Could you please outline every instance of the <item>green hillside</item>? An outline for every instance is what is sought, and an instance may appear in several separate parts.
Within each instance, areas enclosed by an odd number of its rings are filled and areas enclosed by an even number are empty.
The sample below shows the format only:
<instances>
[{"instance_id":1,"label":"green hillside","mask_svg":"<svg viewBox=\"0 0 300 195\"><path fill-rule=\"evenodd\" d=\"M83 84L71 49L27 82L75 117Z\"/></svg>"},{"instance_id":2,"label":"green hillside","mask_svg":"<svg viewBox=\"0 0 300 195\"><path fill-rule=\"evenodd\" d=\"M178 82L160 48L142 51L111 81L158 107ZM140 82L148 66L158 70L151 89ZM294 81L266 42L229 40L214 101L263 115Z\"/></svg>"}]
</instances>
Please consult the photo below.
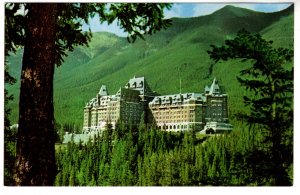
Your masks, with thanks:
<instances>
[{"instance_id":1,"label":"green hillside","mask_svg":"<svg viewBox=\"0 0 300 195\"><path fill-rule=\"evenodd\" d=\"M145 76L151 88L161 94L178 93L180 78L182 82L182 92L202 92L205 86L211 82L213 77L217 77L229 95L230 116L243 109L242 96L246 93L236 81L236 77L247 64L243 65L237 61L222 63L214 66L212 74L208 73L212 62L206 52L212 44L223 44L225 39L233 38L238 30L244 28L251 32L260 32L264 38L274 40L274 45L282 47L293 47L293 6L280 12L272 13L262 13L231 6L227 6L210 15L192 18L174 18L171 27L152 36L146 37L146 41L138 40L133 44L129 44L125 39L109 33L95 33L89 47L79 47L66 58L64 64L56 69L54 86L55 118L60 123L75 123L82 126L83 114L83 108L86 102L95 96L102 84L107 85L109 93L113 94L133 76ZM11 119L13 123L17 123L18 109L18 99L19 81L13 87L8 86L11 93L15 95L15 100L10 104L12 111ZM20 78L21 50L16 55L10 57L10 70L13 76Z\"/></svg>"}]
</instances>

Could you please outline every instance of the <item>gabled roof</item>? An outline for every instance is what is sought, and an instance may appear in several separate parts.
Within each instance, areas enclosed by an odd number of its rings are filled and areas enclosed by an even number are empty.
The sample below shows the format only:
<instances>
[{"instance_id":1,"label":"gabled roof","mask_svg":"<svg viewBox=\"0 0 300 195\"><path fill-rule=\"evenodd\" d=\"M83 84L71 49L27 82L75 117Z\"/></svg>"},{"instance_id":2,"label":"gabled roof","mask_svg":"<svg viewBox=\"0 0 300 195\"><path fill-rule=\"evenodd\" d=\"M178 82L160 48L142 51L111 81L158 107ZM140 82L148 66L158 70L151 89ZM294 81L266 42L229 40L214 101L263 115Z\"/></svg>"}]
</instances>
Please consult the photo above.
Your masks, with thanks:
<instances>
[{"instance_id":1,"label":"gabled roof","mask_svg":"<svg viewBox=\"0 0 300 195\"><path fill-rule=\"evenodd\" d=\"M168 104L172 103L173 104L189 102L190 100L205 101L205 96L199 93L184 93L182 94L164 95L160 96L156 96L149 104Z\"/></svg>"},{"instance_id":2,"label":"gabled roof","mask_svg":"<svg viewBox=\"0 0 300 195\"><path fill-rule=\"evenodd\" d=\"M209 93L210 89L210 87L206 85L205 88L205 93Z\"/></svg>"},{"instance_id":3,"label":"gabled roof","mask_svg":"<svg viewBox=\"0 0 300 195\"><path fill-rule=\"evenodd\" d=\"M102 96L107 96L108 95L107 88L105 85L102 85L99 91L99 95Z\"/></svg>"},{"instance_id":4,"label":"gabled roof","mask_svg":"<svg viewBox=\"0 0 300 195\"><path fill-rule=\"evenodd\" d=\"M135 77L134 75L134 77L129 80L129 81L125 86L125 88L136 90L138 90L140 93L140 95L152 96L156 95L155 94L151 89L148 84L145 78L143 77Z\"/></svg>"}]
</instances>

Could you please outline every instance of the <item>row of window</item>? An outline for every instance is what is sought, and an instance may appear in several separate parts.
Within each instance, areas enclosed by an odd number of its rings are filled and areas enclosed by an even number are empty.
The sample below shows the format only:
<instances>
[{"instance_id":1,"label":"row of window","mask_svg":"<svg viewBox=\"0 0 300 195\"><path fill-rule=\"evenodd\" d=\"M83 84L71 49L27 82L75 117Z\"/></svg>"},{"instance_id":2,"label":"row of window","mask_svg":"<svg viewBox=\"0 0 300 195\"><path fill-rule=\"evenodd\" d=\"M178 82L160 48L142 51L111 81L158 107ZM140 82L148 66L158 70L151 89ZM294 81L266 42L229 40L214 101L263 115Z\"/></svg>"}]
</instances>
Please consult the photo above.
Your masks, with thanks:
<instances>
[{"instance_id":1,"label":"row of window","mask_svg":"<svg viewBox=\"0 0 300 195\"><path fill-rule=\"evenodd\" d=\"M108 110L110 111L114 111L119 109L119 107L109 107Z\"/></svg>"},{"instance_id":2,"label":"row of window","mask_svg":"<svg viewBox=\"0 0 300 195\"><path fill-rule=\"evenodd\" d=\"M183 113L187 114L187 113L186 109L185 111L160 111L154 112L155 114L160 115L169 115L172 114L170 115L179 114L185 114Z\"/></svg>"},{"instance_id":3,"label":"row of window","mask_svg":"<svg viewBox=\"0 0 300 195\"><path fill-rule=\"evenodd\" d=\"M191 124L189 125L159 125L158 128L162 130L183 130L189 128L193 128L193 125Z\"/></svg>"},{"instance_id":4,"label":"row of window","mask_svg":"<svg viewBox=\"0 0 300 195\"><path fill-rule=\"evenodd\" d=\"M224 105L222 104L211 104L211 106L216 107L222 107Z\"/></svg>"},{"instance_id":5,"label":"row of window","mask_svg":"<svg viewBox=\"0 0 300 195\"><path fill-rule=\"evenodd\" d=\"M154 118L159 119L171 119L178 118L176 119L181 118L188 118L188 116L186 115L172 115L170 116L166 115L168 116L163 115L161 116L157 116ZM193 118L195 116L193 115L189 115L190 118Z\"/></svg>"},{"instance_id":6,"label":"row of window","mask_svg":"<svg viewBox=\"0 0 300 195\"><path fill-rule=\"evenodd\" d=\"M155 122L160 123L179 123L194 122L198 122L200 121L196 121L192 119L188 120L158 120Z\"/></svg>"},{"instance_id":7,"label":"row of window","mask_svg":"<svg viewBox=\"0 0 300 195\"><path fill-rule=\"evenodd\" d=\"M170 109L176 109L180 108L182 109L187 108L192 109L196 107L194 106L189 106L182 104L168 104L154 105L150 104L148 105L152 108L157 108L168 107Z\"/></svg>"}]
</instances>

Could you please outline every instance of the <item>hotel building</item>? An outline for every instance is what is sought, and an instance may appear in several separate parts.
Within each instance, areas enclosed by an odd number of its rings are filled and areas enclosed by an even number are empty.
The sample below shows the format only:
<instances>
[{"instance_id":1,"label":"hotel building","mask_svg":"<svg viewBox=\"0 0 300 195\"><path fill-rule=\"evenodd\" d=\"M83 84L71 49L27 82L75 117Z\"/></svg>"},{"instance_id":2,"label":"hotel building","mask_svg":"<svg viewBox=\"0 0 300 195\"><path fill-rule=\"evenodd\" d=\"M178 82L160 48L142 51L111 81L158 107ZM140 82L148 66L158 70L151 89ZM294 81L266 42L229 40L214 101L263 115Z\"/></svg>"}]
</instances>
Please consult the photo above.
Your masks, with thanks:
<instances>
[{"instance_id":1,"label":"hotel building","mask_svg":"<svg viewBox=\"0 0 300 195\"><path fill-rule=\"evenodd\" d=\"M84 108L84 116L83 133L89 133L105 129L106 125L110 123L114 129L117 121L119 121L127 125L138 126L142 119L147 124L154 125L159 129L167 131L177 131L194 130L199 131L203 129L206 123L211 122L215 122L228 123L228 118L227 95L223 93L216 79L215 78L210 86L206 86L203 93L182 93L170 95L160 95L152 91L144 77L134 77L123 87L119 89L115 95L108 95L106 86L102 85L96 97L89 101Z\"/></svg>"}]
</instances>

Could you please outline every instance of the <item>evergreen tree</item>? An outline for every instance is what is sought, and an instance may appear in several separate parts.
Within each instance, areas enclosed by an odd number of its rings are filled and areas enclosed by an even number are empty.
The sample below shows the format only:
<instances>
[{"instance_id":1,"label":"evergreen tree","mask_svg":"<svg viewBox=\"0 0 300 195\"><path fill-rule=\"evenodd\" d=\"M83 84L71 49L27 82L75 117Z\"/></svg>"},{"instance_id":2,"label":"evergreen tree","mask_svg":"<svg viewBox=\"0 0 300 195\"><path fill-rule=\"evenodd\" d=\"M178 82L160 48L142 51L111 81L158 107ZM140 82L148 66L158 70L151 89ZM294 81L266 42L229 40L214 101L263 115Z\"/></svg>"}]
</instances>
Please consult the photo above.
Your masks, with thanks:
<instances>
[{"instance_id":1,"label":"evergreen tree","mask_svg":"<svg viewBox=\"0 0 300 195\"><path fill-rule=\"evenodd\" d=\"M56 177L55 180L55 186L62 186L62 176L61 172L59 172Z\"/></svg>"},{"instance_id":2,"label":"evergreen tree","mask_svg":"<svg viewBox=\"0 0 300 195\"><path fill-rule=\"evenodd\" d=\"M142 186L143 184L143 180L145 176L144 177L144 172L142 162L141 156L139 155L138 154L137 164L138 168L137 183L136 185L138 186Z\"/></svg>"},{"instance_id":3,"label":"evergreen tree","mask_svg":"<svg viewBox=\"0 0 300 195\"><path fill-rule=\"evenodd\" d=\"M251 112L240 115L250 124L248 125L257 124L261 127L256 129L260 129L264 136L264 147L268 156L272 157L269 163L272 168L270 175L274 180L274 185L291 185L291 181L288 177L287 168L292 162L292 137L293 113L292 103L293 97L293 68L291 68L291 64L293 57L293 49L275 48L272 47L272 41L266 41L258 34L253 35L245 30L241 30L233 40L226 40L225 45L220 47L212 46L212 50L208 52L211 58L217 62L221 60L238 59L253 62L253 65L241 71L241 77L237 77L238 81L248 90L255 92L255 97L244 97L245 105L250 107Z\"/></svg>"},{"instance_id":4,"label":"evergreen tree","mask_svg":"<svg viewBox=\"0 0 300 195\"><path fill-rule=\"evenodd\" d=\"M60 170L55 182L56 185L78 185L83 186L87 185L91 186L96 185L105 186L109 185L118 186L126 186L130 185L149 186L207 185L270 185L270 180L267 179L269 172L261 172L261 168L262 164L268 164L268 159L262 155L264 153L251 153L253 147L249 144L244 144L252 135L245 131L237 131L227 135L209 137L204 144L192 136L192 132L177 133L156 131L156 133L148 131L144 131L138 136L143 138L144 142L140 143L136 140L129 129L128 132L121 138L113 140L113 144L109 147L109 140L103 138L104 134L98 142L81 146L70 142L65 150L61 149L57 150L58 166ZM151 141L153 148L150 150L138 150L138 146L141 145L147 149ZM251 161L257 162L251 165Z\"/></svg>"},{"instance_id":5,"label":"evergreen tree","mask_svg":"<svg viewBox=\"0 0 300 195\"><path fill-rule=\"evenodd\" d=\"M196 155L195 166L195 180L198 182L195 184L199 185L201 184L204 177L205 177L204 170L204 163L203 154L201 146L196 146L195 151Z\"/></svg>"},{"instance_id":6,"label":"evergreen tree","mask_svg":"<svg viewBox=\"0 0 300 195\"><path fill-rule=\"evenodd\" d=\"M75 186L76 184L75 180L76 178L74 168L71 168L70 172L68 173L70 173L69 180L69 186Z\"/></svg>"},{"instance_id":7,"label":"evergreen tree","mask_svg":"<svg viewBox=\"0 0 300 195\"><path fill-rule=\"evenodd\" d=\"M160 163L162 166L162 173L160 181L159 179L159 184L163 186L168 186L172 185L172 162L173 160L171 151L170 153L163 152L161 153L160 154L160 159L163 161Z\"/></svg>"},{"instance_id":8,"label":"evergreen tree","mask_svg":"<svg viewBox=\"0 0 300 195\"><path fill-rule=\"evenodd\" d=\"M13 101L13 95L10 95L7 89L4 89L4 185L13 185L14 183L13 177L14 169L14 165L16 153L15 148L16 136L16 132L14 128L11 128L11 124L9 118L11 110L8 105L9 101ZM13 29L17 28L21 28L21 24L16 21L23 21L22 17L16 16L14 14L20 7L16 6L9 10L5 10L5 49L4 72L4 79L5 85L13 85L17 80L11 76L8 69L8 61L7 59L10 53L16 53L17 49L23 44L23 33L19 33Z\"/></svg>"}]
</instances>

